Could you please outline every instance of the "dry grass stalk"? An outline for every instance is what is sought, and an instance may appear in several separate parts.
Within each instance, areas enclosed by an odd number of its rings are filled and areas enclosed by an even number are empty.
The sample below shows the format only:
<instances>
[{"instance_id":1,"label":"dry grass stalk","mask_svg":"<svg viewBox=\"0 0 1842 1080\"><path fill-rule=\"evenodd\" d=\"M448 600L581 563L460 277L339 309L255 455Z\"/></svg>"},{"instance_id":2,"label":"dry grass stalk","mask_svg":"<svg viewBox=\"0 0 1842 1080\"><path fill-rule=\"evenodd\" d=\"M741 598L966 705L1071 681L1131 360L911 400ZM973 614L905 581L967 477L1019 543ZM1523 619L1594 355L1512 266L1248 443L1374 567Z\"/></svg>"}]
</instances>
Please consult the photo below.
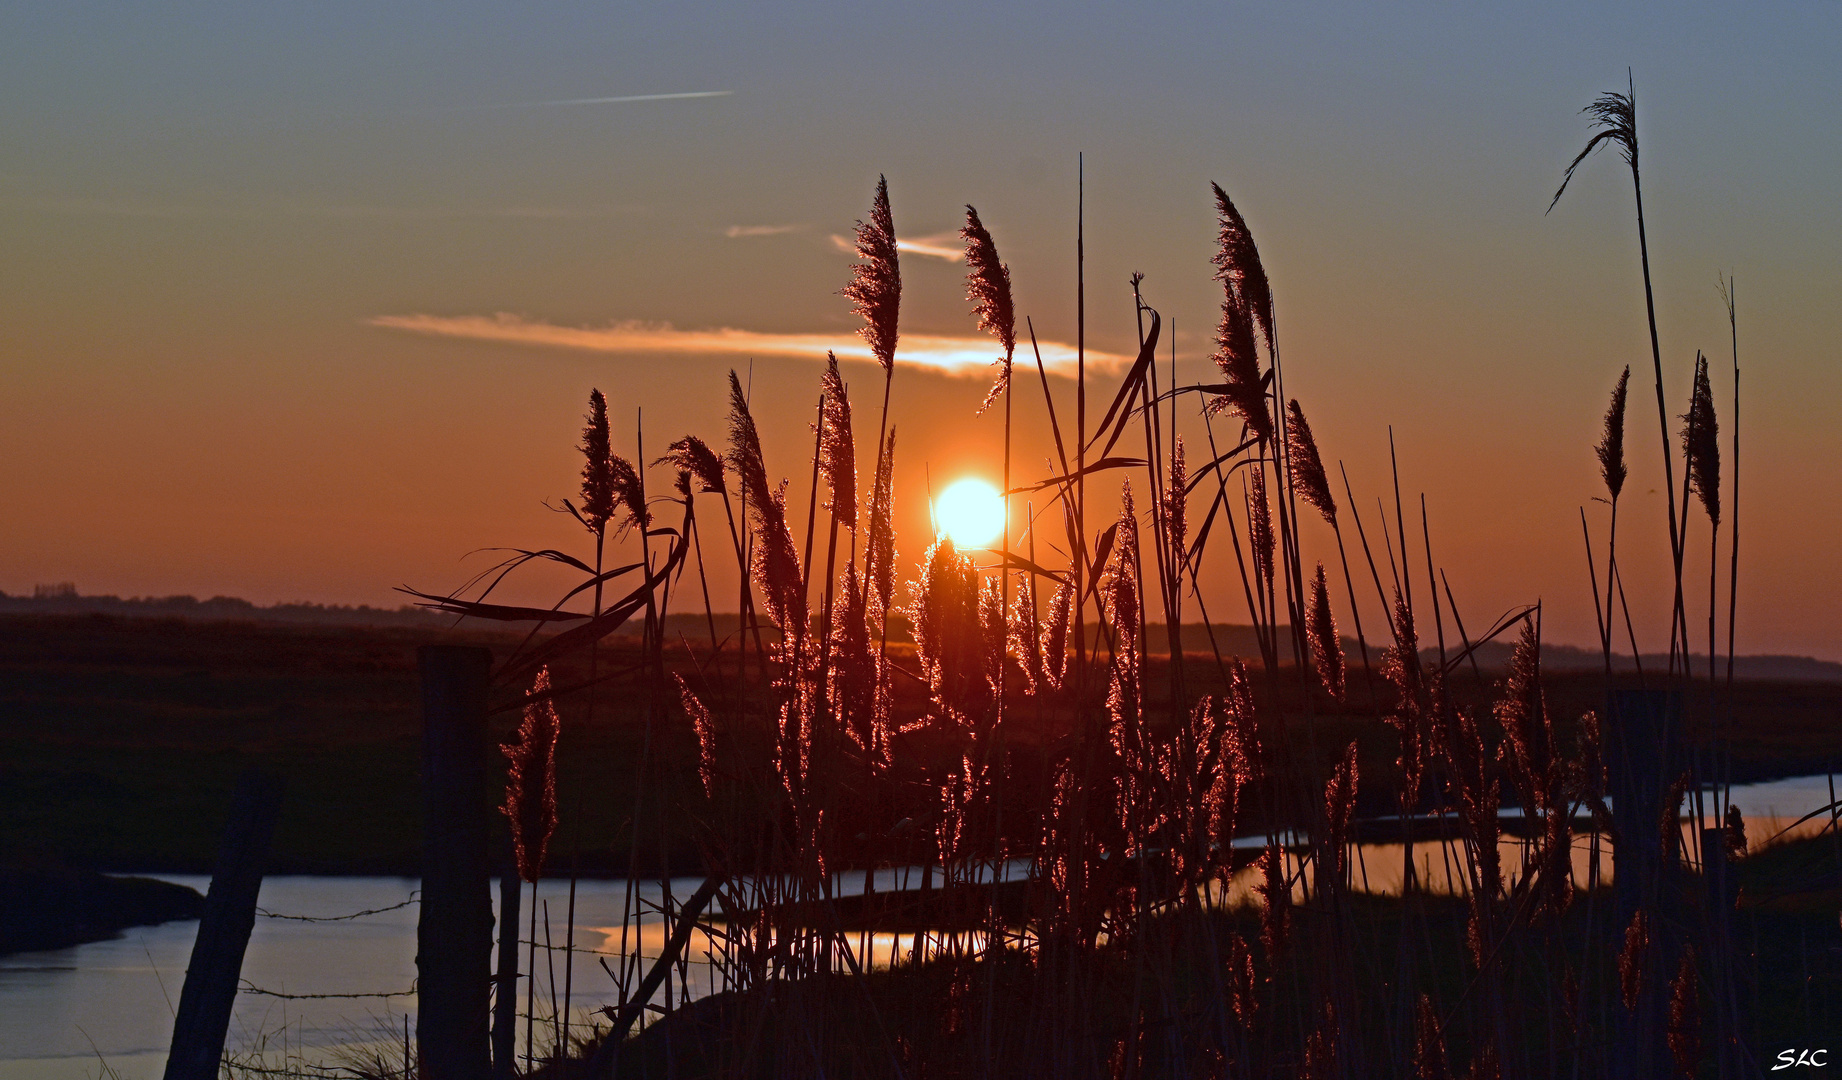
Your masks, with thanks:
<instances>
[{"instance_id":1,"label":"dry grass stalk","mask_svg":"<svg viewBox=\"0 0 1842 1080\"><path fill-rule=\"evenodd\" d=\"M886 633L886 619L893 598L895 549L892 512L893 482L896 430L890 428L878 456L878 470L874 481L870 506L870 517L865 554L865 577L868 587L869 617L874 621L873 632Z\"/></svg>"}]
</instances>

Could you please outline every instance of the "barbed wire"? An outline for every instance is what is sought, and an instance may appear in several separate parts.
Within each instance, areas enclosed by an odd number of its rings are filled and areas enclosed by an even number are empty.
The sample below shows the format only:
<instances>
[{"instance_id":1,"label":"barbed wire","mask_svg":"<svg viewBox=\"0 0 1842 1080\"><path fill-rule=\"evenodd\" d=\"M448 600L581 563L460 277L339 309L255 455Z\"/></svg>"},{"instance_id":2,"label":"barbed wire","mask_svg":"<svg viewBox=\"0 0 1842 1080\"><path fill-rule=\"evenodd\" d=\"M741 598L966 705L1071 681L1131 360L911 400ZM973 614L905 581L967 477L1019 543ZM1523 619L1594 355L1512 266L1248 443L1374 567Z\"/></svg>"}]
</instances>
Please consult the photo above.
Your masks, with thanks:
<instances>
[{"instance_id":1,"label":"barbed wire","mask_svg":"<svg viewBox=\"0 0 1842 1080\"><path fill-rule=\"evenodd\" d=\"M257 987L244 979L239 989L244 993L294 1000L353 999L368 999L391 998L414 996L419 992L414 984L407 991L391 992L333 993L295 994L275 991Z\"/></svg>"},{"instance_id":2,"label":"barbed wire","mask_svg":"<svg viewBox=\"0 0 1842 1080\"><path fill-rule=\"evenodd\" d=\"M374 909L369 909L345 915L329 916L311 916L276 913L259 907L255 909L257 915L272 919L313 923L326 923L351 920L396 910L418 903L420 899L420 889L411 893L408 899L395 905Z\"/></svg>"}]
</instances>

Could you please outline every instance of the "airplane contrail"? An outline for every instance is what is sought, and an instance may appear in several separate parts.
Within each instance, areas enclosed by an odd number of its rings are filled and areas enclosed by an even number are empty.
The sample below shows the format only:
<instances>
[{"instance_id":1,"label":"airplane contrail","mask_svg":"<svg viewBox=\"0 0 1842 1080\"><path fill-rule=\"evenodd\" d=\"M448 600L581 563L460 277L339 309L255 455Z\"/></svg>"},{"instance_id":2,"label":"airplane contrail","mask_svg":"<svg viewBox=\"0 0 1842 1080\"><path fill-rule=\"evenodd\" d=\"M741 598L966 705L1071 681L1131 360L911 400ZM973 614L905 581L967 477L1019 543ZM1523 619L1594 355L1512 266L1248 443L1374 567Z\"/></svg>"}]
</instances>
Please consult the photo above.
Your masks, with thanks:
<instances>
[{"instance_id":1,"label":"airplane contrail","mask_svg":"<svg viewBox=\"0 0 1842 1080\"><path fill-rule=\"evenodd\" d=\"M488 109L501 109L558 106L574 106L624 103L721 97L731 95L733 90L669 93L557 100L505 104L478 107Z\"/></svg>"}]
</instances>

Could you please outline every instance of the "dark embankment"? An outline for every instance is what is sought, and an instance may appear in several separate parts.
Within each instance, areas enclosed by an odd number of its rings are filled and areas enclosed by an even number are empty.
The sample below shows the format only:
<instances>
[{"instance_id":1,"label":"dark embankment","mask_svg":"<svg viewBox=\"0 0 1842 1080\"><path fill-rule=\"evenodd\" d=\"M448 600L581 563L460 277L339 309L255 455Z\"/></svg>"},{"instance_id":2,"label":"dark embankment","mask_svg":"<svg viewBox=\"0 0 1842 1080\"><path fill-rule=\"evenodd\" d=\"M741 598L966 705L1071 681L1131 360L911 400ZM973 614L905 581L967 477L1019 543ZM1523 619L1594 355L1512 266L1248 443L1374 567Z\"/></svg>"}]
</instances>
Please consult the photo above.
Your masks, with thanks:
<instances>
[{"instance_id":1,"label":"dark embankment","mask_svg":"<svg viewBox=\"0 0 1842 1080\"><path fill-rule=\"evenodd\" d=\"M191 887L147 878L107 876L89 871L0 867L0 954L54 949L111 938L127 927L157 924L175 920L200 918L205 898Z\"/></svg>"}]
</instances>

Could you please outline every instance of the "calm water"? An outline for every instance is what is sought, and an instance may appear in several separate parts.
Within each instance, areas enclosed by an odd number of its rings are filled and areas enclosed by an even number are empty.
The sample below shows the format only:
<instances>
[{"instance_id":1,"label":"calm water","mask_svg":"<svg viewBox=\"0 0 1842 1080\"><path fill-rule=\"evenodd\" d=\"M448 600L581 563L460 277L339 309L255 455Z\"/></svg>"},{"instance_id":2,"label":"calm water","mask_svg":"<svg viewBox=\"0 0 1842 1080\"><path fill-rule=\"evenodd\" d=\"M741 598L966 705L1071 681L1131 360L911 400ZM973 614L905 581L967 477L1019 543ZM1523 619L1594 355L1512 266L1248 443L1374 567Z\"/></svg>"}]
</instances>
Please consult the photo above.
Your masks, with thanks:
<instances>
[{"instance_id":1,"label":"calm water","mask_svg":"<svg viewBox=\"0 0 1842 1080\"><path fill-rule=\"evenodd\" d=\"M52 951L0 957L0 1076L8 1080L83 1080L111 1073L123 1080L158 1080L197 923L181 922L129 930L119 939ZM350 921L321 924L258 918L243 970L249 987L294 994L373 994L406 992L413 986L417 907L413 905ZM294 1000L249 993L240 994L229 1037L233 1052L261 1052L270 1065L303 1061L337 1066L343 1052L372 1051L400 1064L405 1020L415 1005L413 996ZM399 905L419 886L417 880L396 878L271 877L264 882L259 904L276 913L327 916ZM578 952L574 975L575 1017L616 999L613 980L598 966L596 953L618 951L625 883L601 881L578 884L575 925ZM1826 776L1734 787L1733 799L1748 819L1749 839L1757 843L1799 816L1831 801ZM1373 889L1399 888L1401 846L1366 845L1360 850ZM551 937L559 948L564 941L568 883L547 881L539 888L539 941L544 940L543 903L548 905ZM912 947L907 936L879 935L871 941L852 940L878 967ZM707 942L694 939L687 974L693 995L708 987ZM643 931L642 950L656 956L664 935L655 915ZM1416 848L1416 862L1424 860L1435 888L1442 877L1436 848ZM540 950L539 1013L545 1015L549 985ZM902 887L901 870L879 873L878 890ZM674 881L673 893L681 899L696 888L696 879ZM205 877L172 876L166 879L206 890ZM648 903L661 899L657 881L639 888ZM839 881L843 893L861 890L861 875ZM562 984L561 952L556 954L556 980Z\"/></svg>"}]
</instances>

